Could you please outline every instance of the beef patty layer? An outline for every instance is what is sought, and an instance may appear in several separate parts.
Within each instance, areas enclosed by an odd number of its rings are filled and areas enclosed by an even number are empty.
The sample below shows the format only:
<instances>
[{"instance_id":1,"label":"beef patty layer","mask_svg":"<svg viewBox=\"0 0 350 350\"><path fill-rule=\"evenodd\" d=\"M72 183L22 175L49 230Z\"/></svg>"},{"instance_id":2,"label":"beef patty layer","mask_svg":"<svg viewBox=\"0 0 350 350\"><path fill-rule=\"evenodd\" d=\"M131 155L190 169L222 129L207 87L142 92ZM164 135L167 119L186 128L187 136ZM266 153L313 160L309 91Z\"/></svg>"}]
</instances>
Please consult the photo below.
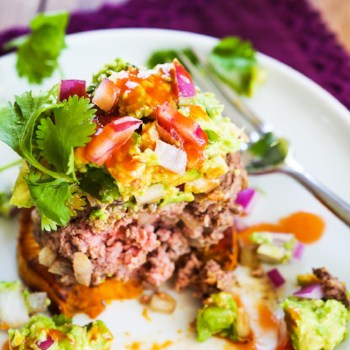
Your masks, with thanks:
<instances>
[{"instance_id":1,"label":"beef patty layer","mask_svg":"<svg viewBox=\"0 0 350 350\"><path fill-rule=\"evenodd\" d=\"M201 252L206 251L223 239L225 231L233 225L233 220L238 211L235 201L238 192L246 186L246 174L238 152L227 156L230 171L224 175L219 186L207 195L197 195L193 202L172 204L162 207L151 205L145 206L137 212L125 208L120 201L107 206L108 220L90 220L89 216L96 207L91 207L83 212L66 226L50 232L42 231L40 227L40 218L37 212L33 210L34 236L39 245L53 256L49 271L54 272L63 284L70 285L82 280L78 275L85 271L86 277L83 284L98 285L111 276L125 281L133 277L141 278L145 283L157 287L169 279L175 274L177 279L175 283L178 290L191 283L188 275L189 267L194 261L194 268L207 271L224 280L220 266L213 260L203 261ZM80 260L80 266L76 260Z\"/></svg>"}]
</instances>

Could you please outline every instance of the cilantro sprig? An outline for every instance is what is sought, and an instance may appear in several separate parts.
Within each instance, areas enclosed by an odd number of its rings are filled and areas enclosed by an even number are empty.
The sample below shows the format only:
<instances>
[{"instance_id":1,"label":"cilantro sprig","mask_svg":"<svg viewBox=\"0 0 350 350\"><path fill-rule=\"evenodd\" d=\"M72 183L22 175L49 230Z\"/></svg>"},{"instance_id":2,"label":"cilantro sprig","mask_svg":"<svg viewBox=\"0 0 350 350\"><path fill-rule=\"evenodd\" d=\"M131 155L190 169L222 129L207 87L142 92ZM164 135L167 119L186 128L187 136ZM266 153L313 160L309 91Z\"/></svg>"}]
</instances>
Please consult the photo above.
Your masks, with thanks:
<instances>
[{"instance_id":1,"label":"cilantro sprig","mask_svg":"<svg viewBox=\"0 0 350 350\"><path fill-rule=\"evenodd\" d=\"M55 229L57 225L65 225L74 214L74 207L70 208L67 202L74 203L73 197L80 194L75 194L78 182L74 172L74 148L82 146L88 143L95 130L95 126L93 122L95 111L89 99L75 96L58 103L58 90L56 86L47 93L36 95L31 92L27 92L20 96L16 96L13 104L9 103L5 106L0 107L0 140L7 144L23 158L30 167L21 176L27 185L22 187L30 192L32 203L37 207L42 219L42 227L48 230ZM16 205L26 207L28 200L28 196L21 196L17 194Z\"/></svg>"},{"instance_id":2,"label":"cilantro sprig","mask_svg":"<svg viewBox=\"0 0 350 350\"><path fill-rule=\"evenodd\" d=\"M208 56L208 63L215 75L227 84L239 94L249 96L253 94L255 86L265 77L259 65L256 56L256 51L250 42L242 40L238 37L228 36L219 41L217 45L212 49ZM158 64L170 62L177 57L178 50L171 49L159 50L153 52L147 61L147 67L152 68ZM193 64L197 64L198 60L192 49L187 48L179 50L185 55L190 59Z\"/></svg>"},{"instance_id":3,"label":"cilantro sprig","mask_svg":"<svg viewBox=\"0 0 350 350\"><path fill-rule=\"evenodd\" d=\"M16 67L19 77L25 77L31 83L40 84L46 78L51 76L58 67L58 58L62 50L66 47L65 40L65 35L67 26L69 19L69 14L65 12L46 14L41 13L34 17L30 24L31 31L29 35L15 39L5 45L5 49L17 48L17 58Z\"/></svg>"}]
</instances>

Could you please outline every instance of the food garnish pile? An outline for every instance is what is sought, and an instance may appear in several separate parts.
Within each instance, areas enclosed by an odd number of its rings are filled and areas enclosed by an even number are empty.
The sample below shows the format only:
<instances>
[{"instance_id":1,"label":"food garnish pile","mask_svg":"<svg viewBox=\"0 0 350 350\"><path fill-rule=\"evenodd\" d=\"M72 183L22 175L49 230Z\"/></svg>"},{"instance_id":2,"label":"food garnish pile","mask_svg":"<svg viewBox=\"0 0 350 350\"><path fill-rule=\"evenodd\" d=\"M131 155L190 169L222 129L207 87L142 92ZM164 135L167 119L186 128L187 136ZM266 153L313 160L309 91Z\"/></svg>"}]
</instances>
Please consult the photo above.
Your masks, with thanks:
<instances>
[{"instance_id":1,"label":"food garnish pile","mask_svg":"<svg viewBox=\"0 0 350 350\"><path fill-rule=\"evenodd\" d=\"M94 75L89 87L83 80L63 80L46 93L27 92L15 98L14 102L0 108L0 139L20 155L23 161L11 198L11 205L25 208L19 240L19 273L27 288L16 282L0 282L0 328L9 331L9 349L110 349L114 337L102 321L95 321L85 326L74 325L69 317L80 311L96 317L103 308L94 314L86 305L73 309L67 306L74 294L96 290L115 280L123 284L134 283L154 292L141 296L141 302L153 311L173 313L177 302L160 288L170 280L176 292L188 289L203 302L195 321L198 342L202 342L215 335L237 343L249 343L255 340L248 311L237 293L238 282L233 272L238 264L249 267L251 276L268 281L270 288L276 291L286 282L276 267L265 272L262 264L282 265L300 257L303 248L293 231L275 232L260 230L249 232L240 226L238 216L246 210L256 191L247 187L247 176L239 154L243 131L222 115L223 107L212 93L200 91L183 65L170 53L171 61L149 69L136 67L118 58ZM346 338L349 319L349 299L346 287L323 268L316 268L311 274L298 276L299 290L281 303L286 318L281 327L286 331L279 341L280 349L309 350L332 350ZM241 55L246 64L239 79L230 85L249 96L257 76L255 53L246 42L241 48L239 39L223 40L214 51L214 63L220 60L220 54L231 47L230 54ZM62 315L51 318L45 315L47 307ZM218 70L222 78L226 71ZM34 256L27 255L28 247Z\"/></svg>"}]
</instances>

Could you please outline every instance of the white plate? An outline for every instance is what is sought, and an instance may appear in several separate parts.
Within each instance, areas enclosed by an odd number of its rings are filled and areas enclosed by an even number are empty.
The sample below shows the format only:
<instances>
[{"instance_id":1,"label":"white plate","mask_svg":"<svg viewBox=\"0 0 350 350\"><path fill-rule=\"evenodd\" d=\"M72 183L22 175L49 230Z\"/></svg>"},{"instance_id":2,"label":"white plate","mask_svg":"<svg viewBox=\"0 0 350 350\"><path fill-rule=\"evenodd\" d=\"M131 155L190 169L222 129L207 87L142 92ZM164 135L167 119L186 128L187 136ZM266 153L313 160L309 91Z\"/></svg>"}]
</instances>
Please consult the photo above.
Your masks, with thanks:
<instances>
[{"instance_id":1,"label":"white plate","mask_svg":"<svg viewBox=\"0 0 350 350\"><path fill-rule=\"evenodd\" d=\"M350 115L347 109L321 88L300 74L277 61L263 55L259 55L259 60L267 73L267 81L258 90L249 103L265 120L271 122L280 135L286 136L292 143L297 157L302 164L335 192L350 202ZM347 270L350 263L350 234L349 229L324 208L307 192L292 180L282 175L271 175L251 179L251 184L261 189L264 194L257 204L251 217L251 222L272 222L295 211L305 210L319 214L326 220L327 226L325 236L316 244L307 246L303 260L283 267L282 271L287 278L286 292L292 291L296 273L309 272L312 267L325 266L333 273L350 286L350 275ZM207 53L217 40L210 37L185 32L143 29L123 29L89 32L68 36L68 47L61 56L61 64L66 78L85 79L89 81L92 73L96 71L105 63L117 57L122 57L135 64L143 64L150 53L156 49L190 46ZM139 341L142 345L141 349L150 349L152 344L172 340L173 344L166 349L227 349L227 343L218 339L212 339L202 344L196 343L194 335L189 329L189 324L194 318L197 305L187 293L178 297L178 309L172 316L151 314L151 322L141 316L142 308L136 300L112 303L101 316L115 335L115 343L112 349L124 349L134 341ZM15 252L17 224L0 219L0 280L17 280ZM17 79L15 71L15 56L11 54L0 59L0 101L13 100L13 95L25 91L28 87L24 80ZM0 165L15 158L14 153L6 146L0 143ZM17 171L11 170L0 175L0 187L13 182ZM60 79L57 75L45 84L47 88ZM259 349L272 349L273 345L261 342ZM350 340L341 345L338 350L350 348ZM80 323L87 322L86 316L79 316L75 319ZM0 340L6 338L2 333Z\"/></svg>"}]
</instances>

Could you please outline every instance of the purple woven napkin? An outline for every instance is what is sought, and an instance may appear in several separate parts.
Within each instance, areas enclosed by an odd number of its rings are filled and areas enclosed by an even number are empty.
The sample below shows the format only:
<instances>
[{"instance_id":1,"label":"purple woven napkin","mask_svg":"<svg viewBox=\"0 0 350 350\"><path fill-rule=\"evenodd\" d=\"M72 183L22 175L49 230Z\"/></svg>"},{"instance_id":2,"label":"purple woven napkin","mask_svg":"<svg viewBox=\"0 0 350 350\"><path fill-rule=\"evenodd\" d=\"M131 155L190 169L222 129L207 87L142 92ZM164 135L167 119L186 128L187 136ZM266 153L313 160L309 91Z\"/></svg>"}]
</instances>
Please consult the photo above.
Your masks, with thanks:
<instances>
[{"instance_id":1,"label":"purple woven napkin","mask_svg":"<svg viewBox=\"0 0 350 350\"><path fill-rule=\"evenodd\" d=\"M92 12L79 12L72 15L68 31L70 33L107 28L140 27L175 29L205 34L218 37L229 35L237 35L250 40L258 50L279 60L289 65L303 73L322 86L337 98L350 109L350 58L343 48L339 45L334 35L323 23L318 12L311 8L305 0L177 0L173 1L165 0L130 0L119 5L106 4L96 11ZM19 34L23 34L27 30L19 28L15 28L0 34L0 45Z\"/></svg>"}]
</instances>

